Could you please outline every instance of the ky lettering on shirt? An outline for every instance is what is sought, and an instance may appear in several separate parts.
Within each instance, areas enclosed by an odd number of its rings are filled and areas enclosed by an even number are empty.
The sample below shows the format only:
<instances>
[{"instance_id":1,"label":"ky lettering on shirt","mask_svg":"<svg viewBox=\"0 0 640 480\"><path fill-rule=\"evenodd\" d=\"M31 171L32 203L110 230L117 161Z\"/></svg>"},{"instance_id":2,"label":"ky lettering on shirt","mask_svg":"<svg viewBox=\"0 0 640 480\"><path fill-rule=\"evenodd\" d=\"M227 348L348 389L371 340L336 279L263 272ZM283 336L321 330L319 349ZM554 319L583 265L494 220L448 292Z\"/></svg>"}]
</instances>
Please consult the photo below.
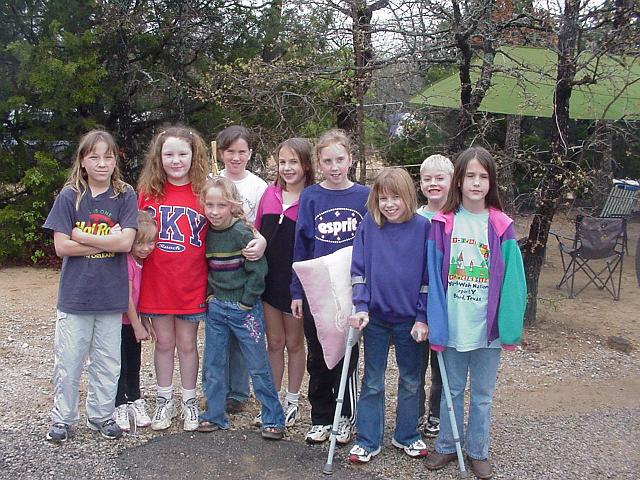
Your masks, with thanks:
<instances>
[{"instance_id":1,"label":"ky lettering on shirt","mask_svg":"<svg viewBox=\"0 0 640 480\"><path fill-rule=\"evenodd\" d=\"M201 233L207 224L205 216L190 208L182 206L160 205L156 209L150 206L148 209L152 216L158 220L158 241L155 248L168 252L180 252L185 250L184 243L186 239L193 247L202 247L203 243L201 237ZM183 232L179 225L188 226L188 232Z\"/></svg>"}]
</instances>

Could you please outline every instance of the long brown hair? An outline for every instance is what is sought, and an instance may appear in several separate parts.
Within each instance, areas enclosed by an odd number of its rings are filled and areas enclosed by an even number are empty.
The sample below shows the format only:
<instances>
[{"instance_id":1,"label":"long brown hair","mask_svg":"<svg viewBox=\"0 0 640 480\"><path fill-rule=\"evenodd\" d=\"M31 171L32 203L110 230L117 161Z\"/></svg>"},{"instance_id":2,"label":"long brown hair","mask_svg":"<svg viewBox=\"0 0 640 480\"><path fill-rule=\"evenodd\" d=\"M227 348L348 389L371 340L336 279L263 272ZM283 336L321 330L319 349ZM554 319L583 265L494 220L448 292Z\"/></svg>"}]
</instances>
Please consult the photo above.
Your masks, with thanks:
<instances>
[{"instance_id":1,"label":"long brown hair","mask_svg":"<svg viewBox=\"0 0 640 480\"><path fill-rule=\"evenodd\" d=\"M198 195L207 176L208 170L208 156L205 144L200 134L194 129L181 125L163 127L155 134L150 143L145 156L145 162L138 183L138 191L142 194L158 199L164 195L164 188L167 181L167 176L162 163L162 148L167 139L171 137L185 141L190 146L192 153L191 166L189 172L189 177L193 194Z\"/></svg>"},{"instance_id":2,"label":"long brown hair","mask_svg":"<svg viewBox=\"0 0 640 480\"><path fill-rule=\"evenodd\" d=\"M81 200L89 188L87 171L82 167L82 160L93 151L97 143L104 142L107 146L107 151L115 156L116 160L114 170L111 176L110 183L114 193L112 198L115 198L128 189L132 187L122 180L120 170L118 164L118 148L112 135L104 130L91 130L83 135L80 139L75 154L74 159L69 176L65 182L64 187L70 187L76 194L76 199L75 206L77 211Z\"/></svg>"},{"instance_id":3,"label":"long brown hair","mask_svg":"<svg viewBox=\"0 0 640 480\"><path fill-rule=\"evenodd\" d=\"M382 194L396 194L400 196L406 207L406 211L400 221L405 222L413 217L417 208L417 197L416 190L410 175L407 171L402 168L396 167L386 167L379 173L369 194L367 202L367 208L371 216L377 225L381 226L385 223L386 219L380 210L379 203L379 196Z\"/></svg>"},{"instance_id":4,"label":"long brown hair","mask_svg":"<svg viewBox=\"0 0 640 480\"><path fill-rule=\"evenodd\" d=\"M485 206L503 210L497 183L496 163L490 153L485 149L481 147L470 147L462 152L455 161L453 178L447 199L442 209L442 213L448 213L457 210L462 203L462 186L468 165L472 160L476 159L487 172L489 176L489 190L485 198Z\"/></svg>"},{"instance_id":5,"label":"long brown hair","mask_svg":"<svg viewBox=\"0 0 640 480\"><path fill-rule=\"evenodd\" d=\"M303 170L305 177L304 187L306 187L315 183L315 173L312 162L313 148L310 142L303 138L295 137L286 140L279 144L275 151L276 162L278 162L278 157L281 150L286 147L292 150L297 155ZM286 182L281 176L278 168L278 171L275 183L285 190L286 188Z\"/></svg>"}]
</instances>

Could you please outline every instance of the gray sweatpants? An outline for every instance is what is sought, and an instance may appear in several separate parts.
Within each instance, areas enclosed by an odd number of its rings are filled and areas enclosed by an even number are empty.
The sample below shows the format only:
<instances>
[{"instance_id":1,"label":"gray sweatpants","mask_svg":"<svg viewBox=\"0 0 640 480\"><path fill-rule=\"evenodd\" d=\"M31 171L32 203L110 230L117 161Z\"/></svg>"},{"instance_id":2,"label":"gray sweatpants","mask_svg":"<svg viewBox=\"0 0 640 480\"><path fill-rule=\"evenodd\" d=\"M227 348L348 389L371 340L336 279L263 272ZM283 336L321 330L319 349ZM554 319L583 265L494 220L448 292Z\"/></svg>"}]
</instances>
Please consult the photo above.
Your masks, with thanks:
<instances>
[{"instance_id":1,"label":"gray sweatpants","mask_svg":"<svg viewBox=\"0 0 640 480\"><path fill-rule=\"evenodd\" d=\"M85 360L88 356L88 389L86 401L86 412L89 419L96 422L102 422L110 418L114 410L118 379L120 372L120 353L122 314L82 315L69 314L58 310L54 343L54 369L53 373L54 403L52 411L53 423L60 422L70 425L79 422L79 383Z\"/></svg>"}]
</instances>

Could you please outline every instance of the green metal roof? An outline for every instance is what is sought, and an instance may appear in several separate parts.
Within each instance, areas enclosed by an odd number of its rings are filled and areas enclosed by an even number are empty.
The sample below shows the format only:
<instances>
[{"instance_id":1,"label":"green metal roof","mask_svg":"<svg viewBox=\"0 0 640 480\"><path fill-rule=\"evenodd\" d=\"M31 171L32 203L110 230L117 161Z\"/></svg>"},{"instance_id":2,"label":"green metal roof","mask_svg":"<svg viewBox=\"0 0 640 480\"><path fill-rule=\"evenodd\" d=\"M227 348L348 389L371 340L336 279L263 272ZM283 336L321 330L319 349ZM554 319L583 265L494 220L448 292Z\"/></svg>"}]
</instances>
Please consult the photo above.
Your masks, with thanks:
<instances>
[{"instance_id":1,"label":"green metal roof","mask_svg":"<svg viewBox=\"0 0 640 480\"><path fill-rule=\"evenodd\" d=\"M557 53L551 50L531 47L503 47L496 54L494 63L501 69L493 73L491 86L481 104L479 110L487 112L542 117L552 117L553 95L557 66ZM594 59L587 53L582 53L579 63L586 65L576 73L576 80L597 73L598 83L574 87L570 101L570 116L575 119L640 120L640 58L611 55ZM456 109L460 107L460 81L457 73L428 87L411 99L411 103ZM478 79L480 62L476 62L471 74L472 83Z\"/></svg>"}]
</instances>

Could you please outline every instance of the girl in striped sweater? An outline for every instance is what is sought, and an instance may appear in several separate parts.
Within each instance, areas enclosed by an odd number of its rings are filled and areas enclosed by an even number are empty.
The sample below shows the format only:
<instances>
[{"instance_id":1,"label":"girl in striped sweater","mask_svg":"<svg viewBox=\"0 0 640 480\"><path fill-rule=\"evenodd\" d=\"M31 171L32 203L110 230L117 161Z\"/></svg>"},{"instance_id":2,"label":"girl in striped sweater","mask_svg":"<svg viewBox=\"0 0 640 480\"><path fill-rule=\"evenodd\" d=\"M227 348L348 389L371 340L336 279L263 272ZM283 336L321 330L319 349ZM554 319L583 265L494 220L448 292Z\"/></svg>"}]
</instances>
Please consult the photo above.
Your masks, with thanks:
<instances>
[{"instance_id":1,"label":"girl in striped sweater","mask_svg":"<svg viewBox=\"0 0 640 480\"><path fill-rule=\"evenodd\" d=\"M266 260L248 261L242 255L242 250L254 237L253 229L244 218L242 199L233 183L224 177L215 177L207 180L201 192L201 199L209 226L206 241L206 256L208 264L207 316L205 325L204 380L204 389L207 400L207 411L200 416L199 431L208 432L229 427L225 411L225 393L227 389L225 374L230 339L232 335L237 339L250 373L255 395L262 405L262 424L261 431L263 438L278 440L284 436L284 413L275 388L265 345L264 320L260 296L264 289L264 280L267 270Z\"/></svg>"}]
</instances>

